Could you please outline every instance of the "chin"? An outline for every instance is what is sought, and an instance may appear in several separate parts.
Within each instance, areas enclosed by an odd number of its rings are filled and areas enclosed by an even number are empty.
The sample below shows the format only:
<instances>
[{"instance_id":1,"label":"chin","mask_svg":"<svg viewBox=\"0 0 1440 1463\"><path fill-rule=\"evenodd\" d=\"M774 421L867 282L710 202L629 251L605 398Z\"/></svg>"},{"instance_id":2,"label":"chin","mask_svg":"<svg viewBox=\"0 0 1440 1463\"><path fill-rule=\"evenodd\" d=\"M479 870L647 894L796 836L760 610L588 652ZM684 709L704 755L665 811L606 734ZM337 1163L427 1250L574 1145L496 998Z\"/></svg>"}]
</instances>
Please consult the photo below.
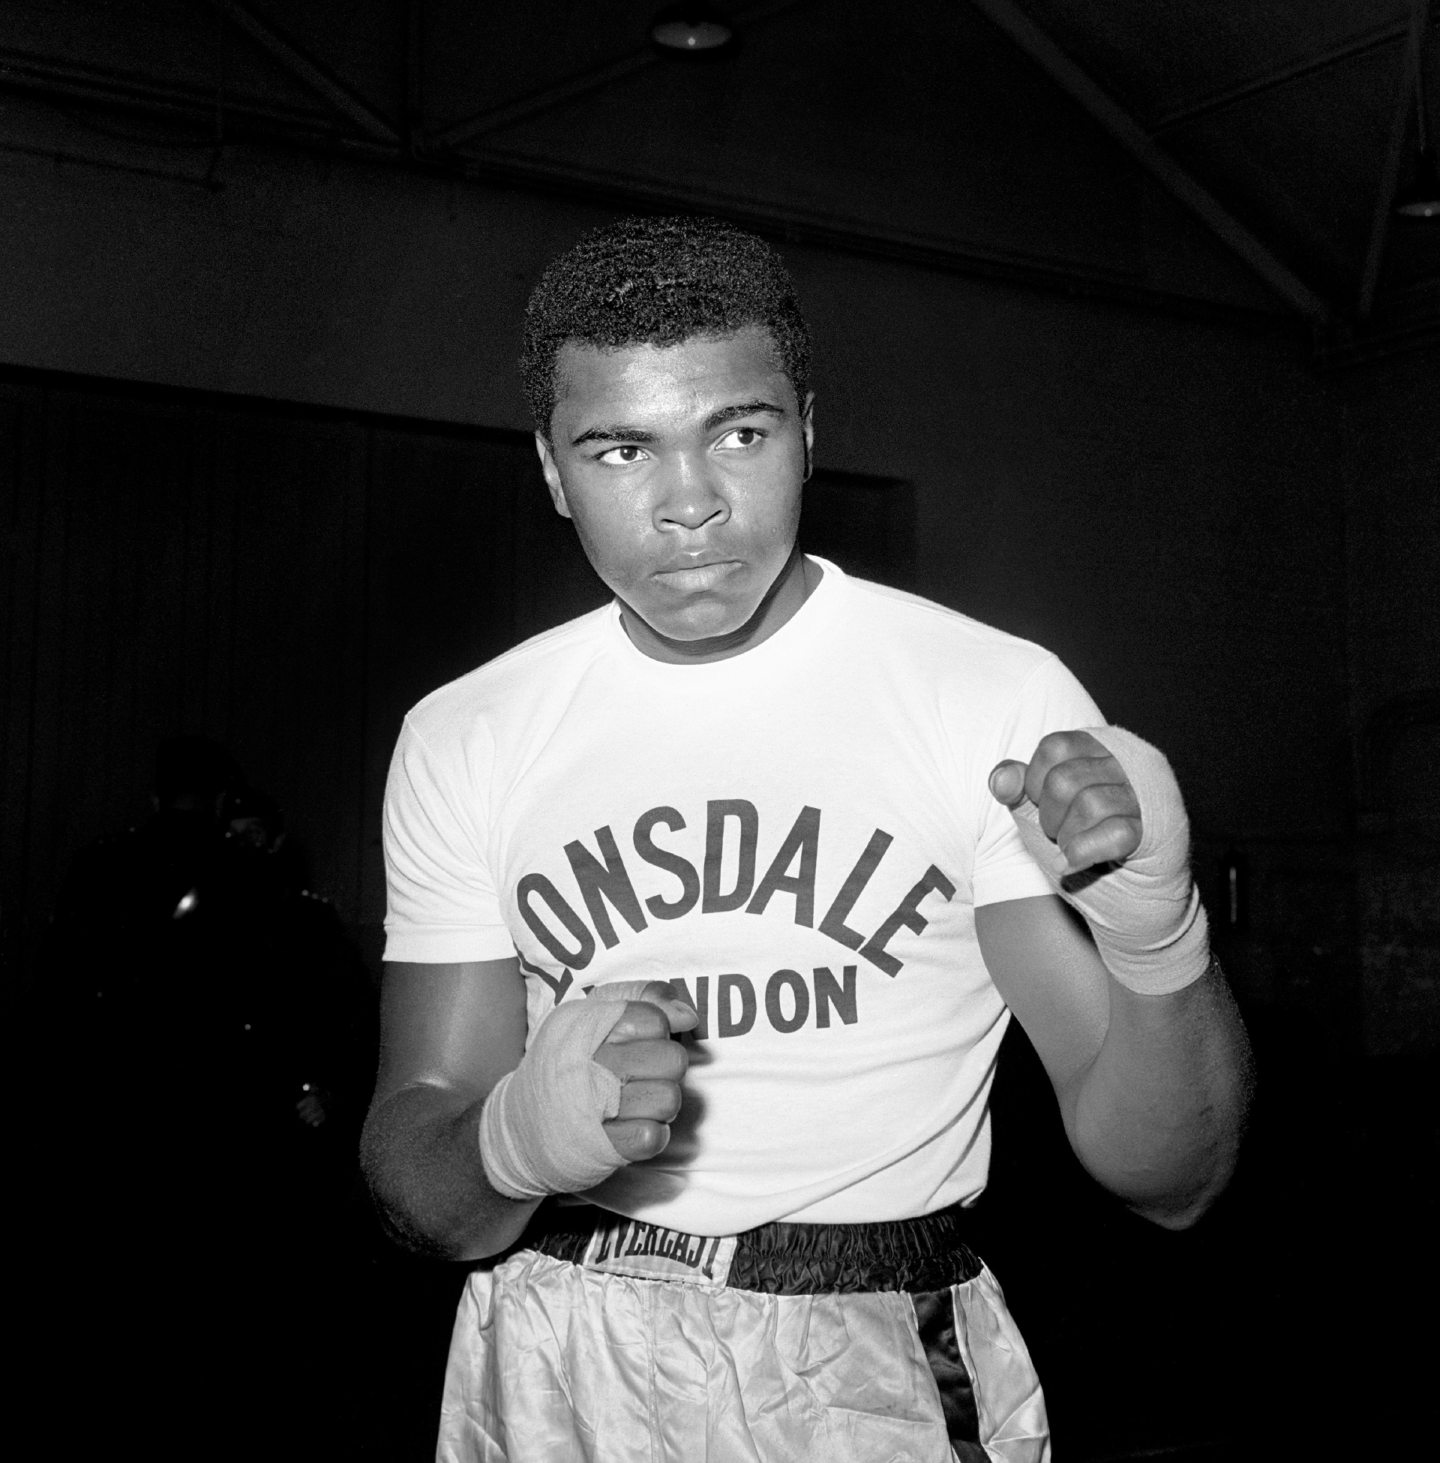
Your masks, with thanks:
<instances>
[{"instance_id":1,"label":"chin","mask_svg":"<svg viewBox=\"0 0 1440 1463\"><path fill-rule=\"evenodd\" d=\"M667 640L683 644L691 644L723 639L734 636L742 632L750 620L750 616L728 616L696 622L691 620L675 623L667 623L663 620L647 622L654 633Z\"/></svg>"},{"instance_id":2,"label":"chin","mask_svg":"<svg viewBox=\"0 0 1440 1463\"><path fill-rule=\"evenodd\" d=\"M732 637L742 633L754 619L759 606L743 607L708 605L694 607L692 612L646 614L641 616L651 631L666 640L680 644L704 642Z\"/></svg>"}]
</instances>

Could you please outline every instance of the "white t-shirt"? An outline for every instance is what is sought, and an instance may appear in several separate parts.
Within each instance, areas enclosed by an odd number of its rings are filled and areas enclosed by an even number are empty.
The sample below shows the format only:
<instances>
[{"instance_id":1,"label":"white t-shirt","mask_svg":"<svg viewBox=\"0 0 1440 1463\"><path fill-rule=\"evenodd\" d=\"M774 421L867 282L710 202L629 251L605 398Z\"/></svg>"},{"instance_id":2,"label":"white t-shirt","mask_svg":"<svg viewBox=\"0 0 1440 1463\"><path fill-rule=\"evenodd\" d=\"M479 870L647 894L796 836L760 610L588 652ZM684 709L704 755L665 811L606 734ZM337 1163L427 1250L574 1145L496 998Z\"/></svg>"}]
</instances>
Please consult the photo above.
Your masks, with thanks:
<instances>
[{"instance_id":1,"label":"white t-shirt","mask_svg":"<svg viewBox=\"0 0 1440 1463\"><path fill-rule=\"evenodd\" d=\"M915 1216L979 1196L989 1158L988 1092L1008 1012L985 970L974 935L974 906L1049 892L986 780L1001 757L1028 758L1045 732L1102 723L1091 699L1051 653L916 597L851 578L823 560L823 579L794 617L766 641L734 658L701 665L662 664L634 648L613 604L533 639L426 698L408 716L392 764L385 811L388 959L427 963L521 958L532 1033L554 1004L611 979L681 981L702 1015L680 1114L663 1155L621 1170L585 1197L621 1213L694 1233L733 1233L767 1221L859 1222Z\"/></svg>"}]
</instances>

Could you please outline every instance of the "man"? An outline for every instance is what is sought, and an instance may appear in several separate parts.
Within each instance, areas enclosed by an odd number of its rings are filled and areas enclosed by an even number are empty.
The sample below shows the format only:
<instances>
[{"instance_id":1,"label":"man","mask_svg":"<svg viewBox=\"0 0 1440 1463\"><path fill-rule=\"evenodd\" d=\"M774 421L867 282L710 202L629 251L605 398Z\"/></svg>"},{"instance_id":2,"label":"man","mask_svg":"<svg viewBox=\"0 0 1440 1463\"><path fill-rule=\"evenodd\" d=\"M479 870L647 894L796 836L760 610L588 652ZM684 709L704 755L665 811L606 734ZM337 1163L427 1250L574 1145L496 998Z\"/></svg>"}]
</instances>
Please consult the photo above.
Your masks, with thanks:
<instances>
[{"instance_id":1,"label":"man","mask_svg":"<svg viewBox=\"0 0 1440 1463\"><path fill-rule=\"evenodd\" d=\"M529 303L523 366L545 482L616 602L518 648L430 697L406 718L385 808L390 894L382 1063L363 1148L373 1190L394 1231L414 1245L454 1257L511 1256L472 1275L456 1321L441 1426L441 1459L1044 1459L1050 1451L1042 1395L995 1280L965 1244L965 1213L986 1183L989 1081L1010 1012L1019 1018L1046 1063L1075 1153L1100 1182L1158 1224L1181 1227L1201 1213L1230 1175L1246 1094L1246 1039L1206 944L1205 922L1188 875L1185 815L1164 758L1103 718L1054 656L935 605L855 580L799 551L796 535L814 436L806 333L785 268L762 241L710 219L629 220L590 236L549 268Z\"/></svg>"}]
</instances>

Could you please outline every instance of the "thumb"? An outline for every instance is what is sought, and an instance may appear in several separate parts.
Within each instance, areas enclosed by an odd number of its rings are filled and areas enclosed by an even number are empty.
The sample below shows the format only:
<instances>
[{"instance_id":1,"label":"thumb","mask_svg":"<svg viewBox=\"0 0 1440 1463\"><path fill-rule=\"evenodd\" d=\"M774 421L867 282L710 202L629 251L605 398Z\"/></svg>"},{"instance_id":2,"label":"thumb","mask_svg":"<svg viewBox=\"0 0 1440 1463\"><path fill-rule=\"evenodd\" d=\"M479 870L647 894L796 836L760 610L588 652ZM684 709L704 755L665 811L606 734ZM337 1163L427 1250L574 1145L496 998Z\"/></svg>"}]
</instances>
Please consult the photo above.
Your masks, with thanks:
<instances>
[{"instance_id":1,"label":"thumb","mask_svg":"<svg viewBox=\"0 0 1440 1463\"><path fill-rule=\"evenodd\" d=\"M691 1030L699 1025L699 1016L683 987L672 982L653 980L630 980L604 983L596 986L590 992L591 998L603 1001L642 1001L657 1006L666 1015L672 1035Z\"/></svg>"},{"instance_id":2,"label":"thumb","mask_svg":"<svg viewBox=\"0 0 1440 1463\"><path fill-rule=\"evenodd\" d=\"M642 997L657 1004L667 1017L672 1035L690 1031L699 1025L699 1016L684 986L673 982L656 981L650 983L656 994Z\"/></svg>"},{"instance_id":3,"label":"thumb","mask_svg":"<svg viewBox=\"0 0 1440 1463\"><path fill-rule=\"evenodd\" d=\"M672 1035L688 1032L697 1028L700 1020L698 1012L690 1001L683 994L678 997L673 997L660 1004L667 1017Z\"/></svg>"},{"instance_id":4,"label":"thumb","mask_svg":"<svg viewBox=\"0 0 1440 1463\"><path fill-rule=\"evenodd\" d=\"M1022 843L1031 856L1053 880L1057 880L1068 871L1068 861L1064 853L1045 834L1040 825L1038 807L1028 796L1025 789L1027 765L1014 759L999 762L990 774L989 787L993 796L1010 811Z\"/></svg>"},{"instance_id":5,"label":"thumb","mask_svg":"<svg viewBox=\"0 0 1440 1463\"><path fill-rule=\"evenodd\" d=\"M1006 760L997 764L990 774L988 781L989 789L996 800L1013 810L1026 799L1025 786L1026 764L1015 760Z\"/></svg>"}]
</instances>

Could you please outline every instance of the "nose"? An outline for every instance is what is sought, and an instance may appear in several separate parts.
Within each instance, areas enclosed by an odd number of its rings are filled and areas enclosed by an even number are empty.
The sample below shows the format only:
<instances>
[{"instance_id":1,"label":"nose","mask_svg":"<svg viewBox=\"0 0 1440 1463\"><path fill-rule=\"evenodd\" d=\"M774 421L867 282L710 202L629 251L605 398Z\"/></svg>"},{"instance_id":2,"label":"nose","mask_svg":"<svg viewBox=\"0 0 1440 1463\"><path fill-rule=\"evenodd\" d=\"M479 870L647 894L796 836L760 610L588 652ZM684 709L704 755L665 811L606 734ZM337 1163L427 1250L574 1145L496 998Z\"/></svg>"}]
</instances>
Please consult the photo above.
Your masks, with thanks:
<instances>
[{"instance_id":1,"label":"nose","mask_svg":"<svg viewBox=\"0 0 1440 1463\"><path fill-rule=\"evenodd\" d=\"M730 517L729 504L713 471L704 456L693 456L687 453L678 455L662 474L653 514L654 526L663 531L694 530L723 523Z\"/></svg>"}]
</instances>

